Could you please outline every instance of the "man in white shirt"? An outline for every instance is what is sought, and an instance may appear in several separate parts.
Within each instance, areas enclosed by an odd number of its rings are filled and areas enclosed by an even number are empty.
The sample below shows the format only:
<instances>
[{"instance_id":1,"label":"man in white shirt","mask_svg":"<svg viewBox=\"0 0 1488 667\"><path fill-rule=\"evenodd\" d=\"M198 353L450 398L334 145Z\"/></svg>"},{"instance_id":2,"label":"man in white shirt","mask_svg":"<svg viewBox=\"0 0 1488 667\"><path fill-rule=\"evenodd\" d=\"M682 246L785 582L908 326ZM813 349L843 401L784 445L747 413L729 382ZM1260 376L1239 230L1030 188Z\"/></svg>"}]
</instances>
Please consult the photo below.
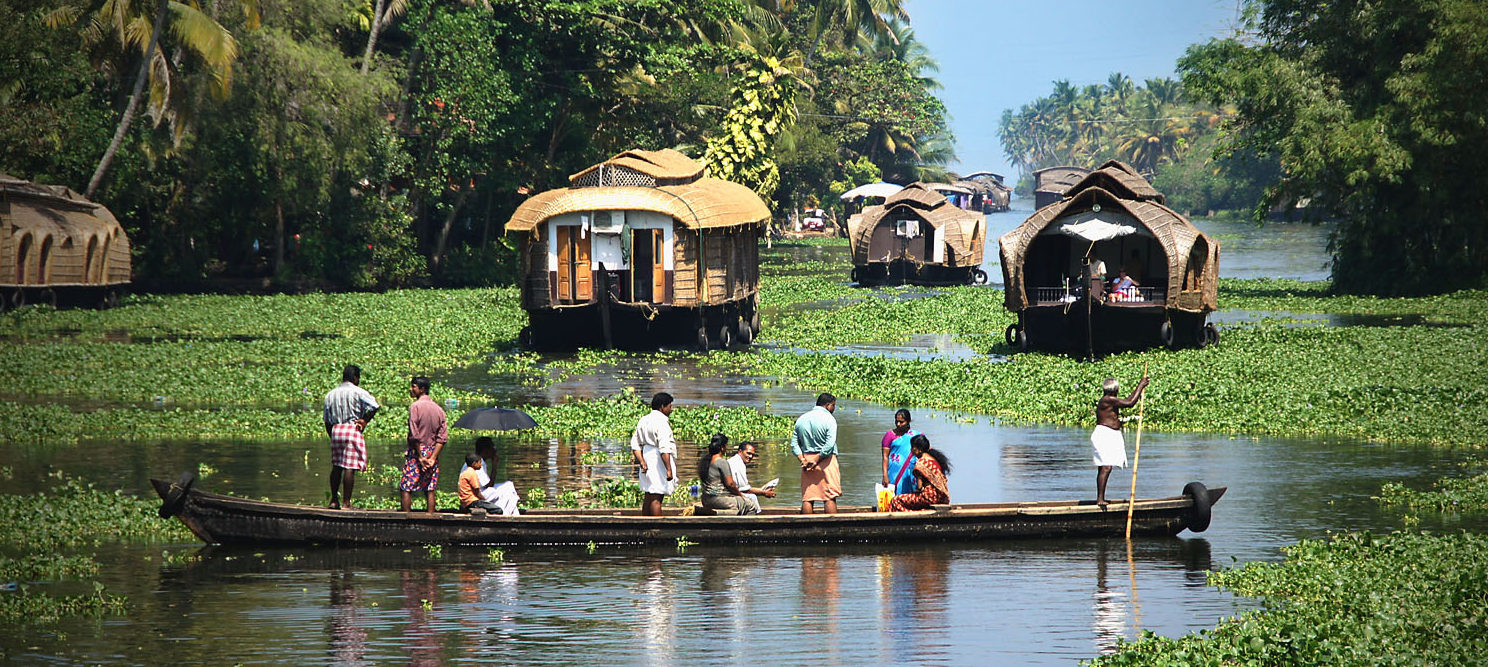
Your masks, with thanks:
<instances>
[{"instance_id":1,"label":"man in white shirt","mask_svg":"<svg viewBox=\"0 0 1488 667\"><path fill-rule=\"evenodd\" d=\"M757 458L757 443L745 441L739 445L736 455L728 459L733 480L744 498L746 506L740 514L759 514L762 510L757 496L764 496L768 498L776 498L776 492L770 488L757 488L750 485L747 477L746 466Z\"/></svg>"},{"instance_id":2,"label":"man in white shirt","mask_svg":"<svg viewBox=\"0 0 1488 667\"><path fill-rule=\"evenodd\" d=\"M642 516L660 516L663 498L675 490L677 484L675 467L676 445L669 421L669 415L673 409L673 398L668 392L657 392L651 402L652 411L639 420L631 441L631 449L635 460L639 466L638 482L644 495L641 510Z\"/></svg>"}]
</instances>

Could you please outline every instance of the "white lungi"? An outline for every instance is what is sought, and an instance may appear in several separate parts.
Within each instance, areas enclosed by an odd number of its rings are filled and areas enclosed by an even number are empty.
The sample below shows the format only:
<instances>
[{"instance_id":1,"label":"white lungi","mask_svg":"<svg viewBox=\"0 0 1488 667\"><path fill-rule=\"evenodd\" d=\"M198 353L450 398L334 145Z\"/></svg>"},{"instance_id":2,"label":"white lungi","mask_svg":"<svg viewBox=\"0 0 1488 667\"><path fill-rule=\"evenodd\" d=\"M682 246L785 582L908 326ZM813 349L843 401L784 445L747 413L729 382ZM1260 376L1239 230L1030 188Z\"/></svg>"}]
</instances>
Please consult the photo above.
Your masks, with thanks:
<instances>
[{"instance_id":1,"label":"white lungi","mask_svg":"<svg viewBox=\"0 0 1488 667\"><path fill-rule=\"evenodd\" d=\"M653 410L639 420L630 442L632 451L638 451L646 466L646 471L638 473L638 481L642 493L668 495L675 491L677 484L676 479L666 480L667 469L661 459L661 453L671 454L674 470L677 465L677 448L667 416L659 411Z\"/></svg>"},{"instance_id":2,"label":"white lungi","mask_svg":"<svg viewBox=\"0 0 1488 667\"><path fill-rule=\"evenodd\" d=\"M658 447L649 445L642 448L642 457L647 467L644 472L639 472L638 479L640 488L643 493L669 495L677 489L677 479L667 480L667 469L661 458L661 452ZM677 463L673 455L673 466Z\"/></svg>"},{"instance_id":3,"label":"white lungi","mask_svg":"<svg viewBox=\"0 0 1488 667\"><path fill-rule=\"evenodd\" d=\"M1127 462L1122 432L1099 424L1094 430L1090 438L1093 450L1093 460L1095 466L1110 466L1124 468Z\"/></svg>"},{"instance_id":4,"label":"white lungi","mask_svg":"<svg viewBox=\"0 0 1488 667\"><path fill-rule=\"evenodd\" d=\"M516 516L520 514L518 506L519 497L512 482L507 481L502 483L483 489L482 494L483 499L496 504L505 516Z\"/></svg>"}]
</instances>

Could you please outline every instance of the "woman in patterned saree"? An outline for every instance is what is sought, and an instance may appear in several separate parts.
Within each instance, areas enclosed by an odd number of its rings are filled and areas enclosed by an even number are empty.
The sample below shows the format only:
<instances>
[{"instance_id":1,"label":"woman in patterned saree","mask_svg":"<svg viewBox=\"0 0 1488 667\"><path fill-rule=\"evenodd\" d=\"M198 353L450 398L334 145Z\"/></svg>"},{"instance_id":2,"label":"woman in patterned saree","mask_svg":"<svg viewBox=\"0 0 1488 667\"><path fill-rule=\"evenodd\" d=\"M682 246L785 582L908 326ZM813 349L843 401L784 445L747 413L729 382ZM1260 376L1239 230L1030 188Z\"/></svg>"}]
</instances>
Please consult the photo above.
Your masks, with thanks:
<instances>
[{"instance_id":1,"label":"woman in patterned saree","mask_svg":"<svg viewBox=\"0 0 1488 667\"><path fill-rule=\"evenodd\" d=\"M931 447L928 438L923 435L915 435L911 441L911 449L916 458L912 474L918 485L918 491L911 493L896 495L890 503L890 511L903 511L929 509L932 505L949 503L947 474L951 471L951 465L944 453Z\"/></svg>"}]
</instances>

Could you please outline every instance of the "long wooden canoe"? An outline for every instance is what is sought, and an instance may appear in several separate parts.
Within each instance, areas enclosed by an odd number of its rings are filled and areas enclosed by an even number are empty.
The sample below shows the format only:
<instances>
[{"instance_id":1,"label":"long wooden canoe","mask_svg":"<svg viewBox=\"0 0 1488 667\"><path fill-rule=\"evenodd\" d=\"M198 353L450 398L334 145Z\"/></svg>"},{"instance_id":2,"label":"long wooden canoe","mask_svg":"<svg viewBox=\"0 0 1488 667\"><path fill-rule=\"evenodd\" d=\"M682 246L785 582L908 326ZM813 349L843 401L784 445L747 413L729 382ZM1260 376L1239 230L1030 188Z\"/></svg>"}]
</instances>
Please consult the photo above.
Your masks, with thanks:
<instances>
[{"instance_id":1,"label":"long wooden canoe","mask_svg":"<svg viewBox=\"0 0 1488 667\"><path fill-rule=\"evenodd\" d=\"M682 539L694 543L797 543L977 540L989 539L1123 536L1128 506L1118 501L1102 510L1090 500L938 505L926 511L877 512L871 507L839 507L839 513L802 515L792 508L773 508L754 516L704 516L669 507L661 517L642 517L637 509L548 509L525 511L521 516L478 516L452 511L429 513L388 510L341 510L252 500L206 492L194 487L194 478L173 482L150 480L162 500L161 517L177 516L199 539L212 544L312 544L335 545L390 544L565 545L576 544L673 544ZM1209 527L1211 505L1221 499L1227 488L1208 489L1194 481L1177 497L1136 500L1132 531L1135 536L1173 536L1186 529L1197 533Z\"/></svg>"}]
</instances>

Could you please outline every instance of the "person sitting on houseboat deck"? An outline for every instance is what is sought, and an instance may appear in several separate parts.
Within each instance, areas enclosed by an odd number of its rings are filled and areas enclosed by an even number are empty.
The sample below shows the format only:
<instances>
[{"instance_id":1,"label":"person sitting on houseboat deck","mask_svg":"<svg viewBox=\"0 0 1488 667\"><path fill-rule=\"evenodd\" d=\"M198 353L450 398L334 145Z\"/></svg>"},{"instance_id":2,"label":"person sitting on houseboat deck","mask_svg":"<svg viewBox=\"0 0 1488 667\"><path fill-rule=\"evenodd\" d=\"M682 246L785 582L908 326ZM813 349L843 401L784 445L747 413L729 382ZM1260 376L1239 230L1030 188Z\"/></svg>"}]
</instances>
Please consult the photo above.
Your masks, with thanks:
<instances>
[{"instance_id":1,"label":"person sitting on houseboat deck","mask_svg":"<svg viewBox=\"0 0 1488 667\"><path fill-rule=\"evenodd\" d=\"M465 454L465 467L460 474L458 481L457 489L461 510L468 511L477 508L493 513L501 513L501 507L494 502L484 499L482 495L482 484L480 472L484 468L482 458L477 454L473 452Z\"/></svg>"},{"instance_id":2,"label":"person sitting on houseboat deck","mask_svg":"<svg viewBox=\"0 0 1488 667\"><path fill-rule=\"evenodd\" d=\"M493 440L487 436L480 436L475 443L475 453L484 463L477 471L480 483L479 492L481 498L495 504L502 515L515 516L521 514L518 507L519 497L512 481L496 482L490 477L495 471L499 460ZM462 476L469 465L461 471Z\"/></svg>"},{"instance_id":3,"label":"person sitting on houseboat deck","mask_svg":"<svg viewBox=\"0 0 1488 667\"><path fill-rule=\"evenodd\" d=\"M749 506L734 479L726 454L728 437L721 433L715 433L712 437L709 447L699 459L697 471L702 484L701 493L702 506L726 514L741 514L748 513Z\"/></svg>"},{"instance_id":4,"label":"person sitting on houseboat deck","mask_svg":"<svg viewBox=\"0 0 1488 667\"><path fill-rule=\"evenodd\" d=\"M1109 301L1140 300L1139 284L1136 280L1129 276L1125 268L1118 269L1118 276L1113 279L1108 297Z\"/></svg>"},{"instance_id":5,"label":"person sitting on houseboat deck","mask_svg":"<svg viewBox=\"0 0 1488 667\"><path fill-rule=\"evenodd\" d=\"M928 509L937 504L949 504L948 483L947 476L951 470L951 464L943 452L930 446L928 438L921 433L911 439L911 450L916 458L913 473L917 486L917 492L897 495L893 497L890 503L890 511L906 511Z\"/></svg>"}]
</instances>

